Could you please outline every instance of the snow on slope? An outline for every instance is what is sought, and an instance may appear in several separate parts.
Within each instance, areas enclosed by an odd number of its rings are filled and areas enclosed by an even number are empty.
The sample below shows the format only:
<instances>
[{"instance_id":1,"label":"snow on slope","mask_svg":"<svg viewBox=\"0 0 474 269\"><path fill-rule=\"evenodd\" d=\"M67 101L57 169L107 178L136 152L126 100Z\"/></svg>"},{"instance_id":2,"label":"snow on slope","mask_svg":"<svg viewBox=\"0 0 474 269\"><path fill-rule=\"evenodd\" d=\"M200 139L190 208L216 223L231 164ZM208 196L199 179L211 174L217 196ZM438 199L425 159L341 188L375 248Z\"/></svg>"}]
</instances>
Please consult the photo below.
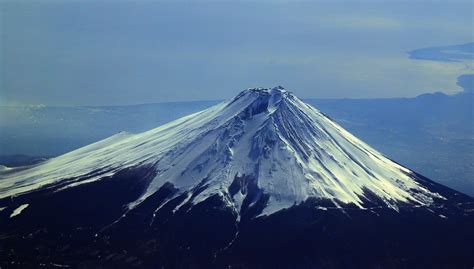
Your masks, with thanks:
<instances>
[{"instance_id":1,"label":"snow on slope","mask_svg":"<svg viewBox=\"0 0 474 269\"><path fill-rule=\"evenodd\" d=\"M435 197L442 198L439 194L431 192L415 180L416 174L388 159L346 131L314 108L306 104L280 86L272 89L248 89L232 99L200 112L182 118L152 130L138 134L122 133L31 167L0 171L0 198L11 196L60 183L69 187L94 181L113 174L125 168L151 164L158 173L140 199L129 205L131 209L169 182L180 190L179 194L189 192L200 184L206 187L198 195L190 196L185 202L198 203L217 193L239 213L246 194L241 191L231 195L228 188L236 178L247 177L255 179L259 188L270 197L262 214L269 214L302 202L310 197L333 200L336 205L352 203L359 207L364 208L363 198L368 199L374 194L395 210L399 202L421 205L429 205Z\"/></svg>"}]
</instances>

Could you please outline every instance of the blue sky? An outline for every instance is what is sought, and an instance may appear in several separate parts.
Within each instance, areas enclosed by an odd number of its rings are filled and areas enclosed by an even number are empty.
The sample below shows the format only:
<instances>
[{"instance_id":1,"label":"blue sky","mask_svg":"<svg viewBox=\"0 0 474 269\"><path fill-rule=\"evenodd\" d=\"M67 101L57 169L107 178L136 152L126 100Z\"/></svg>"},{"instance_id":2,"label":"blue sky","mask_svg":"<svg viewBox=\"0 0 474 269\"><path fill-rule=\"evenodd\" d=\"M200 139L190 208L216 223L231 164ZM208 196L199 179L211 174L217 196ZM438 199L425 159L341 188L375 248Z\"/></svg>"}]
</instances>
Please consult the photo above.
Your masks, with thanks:
<instances>
[{"instance_id":1,"label":"blue sky","mask_svg":"<svg viewBox=\"0 0 474 269\"><path fill-rule=\"evenodd\" d=\"M244 88L282 85L304 98L360 98L414 96L422 93L440 91L453 94L462 90L456 83L458 75L474 73L472 57L458 61L446 61L431 57L409 57L411 51L463 44L473 41L473 1L338 1L61 1L15 1L0 1L1 52L0 57L0 104L91 105L116 105L171 101L205 100L229 98Z\"/></svg>"}]
</instances>

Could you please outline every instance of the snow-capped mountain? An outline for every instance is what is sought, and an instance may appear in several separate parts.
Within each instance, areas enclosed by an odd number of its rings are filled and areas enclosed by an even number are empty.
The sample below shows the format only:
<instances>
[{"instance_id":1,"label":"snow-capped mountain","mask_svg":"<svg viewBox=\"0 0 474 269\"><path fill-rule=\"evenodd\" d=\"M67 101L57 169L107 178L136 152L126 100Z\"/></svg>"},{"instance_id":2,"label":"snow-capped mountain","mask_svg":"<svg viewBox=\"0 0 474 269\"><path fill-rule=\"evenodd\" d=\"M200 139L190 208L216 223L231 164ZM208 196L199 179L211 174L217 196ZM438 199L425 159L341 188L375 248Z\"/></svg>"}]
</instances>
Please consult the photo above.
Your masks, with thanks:
<instances>
[{"instance_id":1,"label":"snow-capped mountain","mask_svg":"<svg viewBox=\"0 0 474 269\"><path fill-rule=\"evenodd\" d=\"M415 222L426 224L426 217L437 224L430 231L438 229L438 222L452 219L464 224L472 220L471 198L443 187L392 161L349 133L318 110L308 105L281 87L270 89L259 88L245 90L232 99L207 109L140 134L120 133L109 138L33 166L0 170L0 212L7 239L16 231L13 227L22 227L23 233L35 233L42 229L57 230L60 235L68 234L77 245L71 250L52 252L67 257L84 255L84 241L97 246L100 237L108 244L111 237L121 238L118 244L125 247L137 246L136 240L146 235L156 240L154 247L167 254L151 264L173 267L188 267L177 263L175 257L194 257L187 261L192 265L220 266L233 264L250 242L255 245L265 242L272 244L274 239L252 241L249 236L262 229L271 230L275 226L267 226L286 214L291 217L283 221L290 227L298 227L315 217L326 216L329 222L317 227L326 229L329 224L338 225L339 214L356 216L356 223L370 223L375 216L391 221L377 227L390 226L411 214L423 219ZM195 241L196 233L206 234L211 242L200 250L189 250L183 255L183 249ZM244 268L271 264L263 257L246 258L242 264ZM114 248L101 246L96 249L113 256L106 260L102 254L94 264L111 263L115 257ZM47 210L56 211L62 227L46 219L34 224ZM330 253L323 257L304 257L310 265L319 265L337 253ZM64 239L49 236L40 238L54 244ZM16 240L9 240L3 247L14 248L21 244ZM198 232L189 227L183 231L181 225L189 220L191 226L201 227ZM124 235L131 232L131 226L141 232L132 239ZM142 262L148 259L142 250L133 257ZM297 230L280 237L289 240L301 232ZM317 230L324 235L340 234L349 227L327 233ZM305 264L289 258L288 265ZM221 228L212 227L217 219L223 223ZM466 262L466 256L460 251L461 262ZM337 217L329 217L326 212L336 212ZM307 242L300 246L311 248L313 243ZM290 218L304 216L304 221ZM76 232L77 227L88 232ZM8 257L21 258L15 253ZM63 220L72 214L72 219ZM138 247L146 248L141 242Z\"/></svg>"},{"instance_id":2,"label":"snow-capped mountain","mask_svg":"<svg viewBox=\"0 0 474 269\"><path fill-rule=\"evenodd\" d=\"M157 174L141 197L129 205L130 209L154 193L166 183L170 183L180 191L176 194L189 193L186 202L198 203L218 193L238 214L247 195L243 188L252 181L268 198L263 214L270 214L311 198L332 200L337 207L352 203L363 209L365 201L370 200L368 193L384 201L387 206L397 209L397 204L429 205L434 197L442 198L439 194L431 192L416 181L417 177L409 170L395 163L353 136L314 108L304 103L292 94L279 87L271 89L250 89L242 92L234 99L144 133L135 135L122 133L33 167L19 172L10 171L1 182L0 197L15 195L43 187L49 187L64 183L64 188L86 183L111 175L122 169L142 165L152 165ZM233 183L240 189L234 193L229 189ZM198 194L192 196L192 189L203 188Z\"/></svg>"}]
</instances>

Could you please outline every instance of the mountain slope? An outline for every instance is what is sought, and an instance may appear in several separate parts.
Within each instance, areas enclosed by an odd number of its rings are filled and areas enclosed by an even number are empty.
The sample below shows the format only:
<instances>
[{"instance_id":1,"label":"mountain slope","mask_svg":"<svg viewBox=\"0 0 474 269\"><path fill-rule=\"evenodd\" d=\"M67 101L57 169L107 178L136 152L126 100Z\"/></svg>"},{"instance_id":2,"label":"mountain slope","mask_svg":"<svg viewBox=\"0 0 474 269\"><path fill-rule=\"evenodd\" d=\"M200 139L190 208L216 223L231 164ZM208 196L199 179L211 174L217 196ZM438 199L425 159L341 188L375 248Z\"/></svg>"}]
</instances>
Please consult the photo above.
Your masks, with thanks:
<instances>
[{"instance_id":1,"label":"mountain slope","mask_svg":"<svg viewBox=\"0 0 474 269\"><path fill-rule=\"evenodd\" d=\"M474 158L473 122L474 94L467 90L463 93L453 95L433 94L423 95L413 98L367 99L304 99L303 101L322 111L351 133L397 162L434 180L474 197L474 182L470 179L474 171L474 166L470 160ZM57 156L108 137L122 131L137 133L146 131L181 117L207 108L221 101L197 101L195 102L160 103L129 106L75 107L0 107L0 164L8 166L22 165L16 154L40 157Z\"/></svg>"},{"instance_id":2,"label":"mountain slope","mask_svg":"<svg viewBox=\"0 0 474 269\"><path fill-rule=\"evenodd\" d=\"M281 88L268 89L252 89L243 92L233 99L206 110L178 120L144 133L135 135L122 133L25 170L18 171L12 170L2 174L3 179L0 183L0 198L14 195L44 187L51 187L61 183L65 188L94 181L126 168L143 165L153 165L158 173L141 197L129 205L131 209L154 193L166 183L170 183L182 193L187 192L191 202L198 203L215 194L221 195L239 213L246 196L243 190L231 192L229 188L233 183L241 188L250 180L254 180L256 186L268 199L263 213L268 214L304 201L310 198L331 200L336 206L351 203L363 209L365 201L373 199L373 194L386 205L396 209L398 204L429 205L434 197L442 198L439 194L432 192L416 181L417 177L409 170L393 162L350 134L318 111ZM192 198L190 191L200 185L203 190Z\"/></svg>"},{"instance_id":3,"label":"mountain slope","mask_svg":"<svg viewBox=\"0 0 474 269\"><path fill-rule=\"evenodd\" d=\"M248 89L231 100L141 134L122 133L37 165L0 170L0 265L16 264L20 267L36 267L40 264L95 268L137 267L152 268L406 268L462 268L473 265L474 254L469 245L474 239L474 202L472 198L444 187L388 159L346 131L323 114L280 87L270 89Z\"/></svg>"}]
</instances>

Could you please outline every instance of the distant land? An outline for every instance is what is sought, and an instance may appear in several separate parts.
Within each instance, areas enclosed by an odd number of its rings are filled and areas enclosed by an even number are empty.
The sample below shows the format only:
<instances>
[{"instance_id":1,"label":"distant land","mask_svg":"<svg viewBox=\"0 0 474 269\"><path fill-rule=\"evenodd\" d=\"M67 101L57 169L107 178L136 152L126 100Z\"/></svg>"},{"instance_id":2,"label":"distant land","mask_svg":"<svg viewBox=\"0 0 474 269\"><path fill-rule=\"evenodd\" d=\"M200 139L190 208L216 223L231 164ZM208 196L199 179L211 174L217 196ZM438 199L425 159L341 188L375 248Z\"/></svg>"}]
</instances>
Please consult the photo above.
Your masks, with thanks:
<instances>
[{"instance_id":1,"label":"distant land","mask_svg":"<svg viewBox=\"0 0 474 269\"><path fill-rule=\"evenodd\" d=\"M364 99L304 99L360 138L368 143L393 160L443 184L470 195L474 196L474 132L473 127L474 95L471 90L451 96L440 93L424 94L414 98ZM175 119L211 106L220 101L207 101L162 103L125 106L76 107L25 106L19 107L0 107L0 164L11 166L34 163L43 160L38 157L50 157L59 155L123 131L135 133L151 129Z\"/></svg>"}]
</instances>

